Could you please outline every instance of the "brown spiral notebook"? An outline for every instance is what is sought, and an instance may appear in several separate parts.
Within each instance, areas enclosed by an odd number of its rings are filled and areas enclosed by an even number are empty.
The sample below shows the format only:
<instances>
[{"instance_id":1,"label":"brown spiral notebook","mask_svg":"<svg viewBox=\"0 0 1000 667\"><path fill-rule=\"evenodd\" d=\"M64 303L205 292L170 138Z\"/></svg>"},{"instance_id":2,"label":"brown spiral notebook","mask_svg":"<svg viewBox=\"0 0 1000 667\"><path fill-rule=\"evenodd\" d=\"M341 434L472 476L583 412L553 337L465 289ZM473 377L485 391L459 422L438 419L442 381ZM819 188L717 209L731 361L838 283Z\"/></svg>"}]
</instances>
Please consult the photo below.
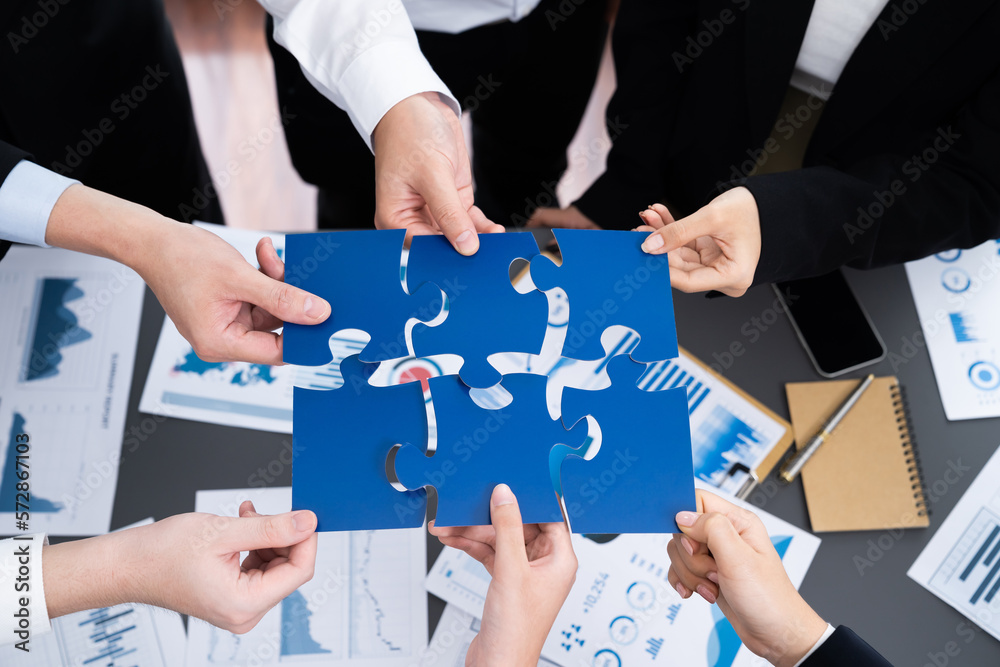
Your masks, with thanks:
<instances>
[{"instance_id":1,"label":"brown spiral notebook","mask_svg":"<svg viewBox=\"0 0 1000 667\"><path fill-rule=\"evenodd\" d=\"M818 532L927 527L929 523L921 471L912 436L903 393L895 377L876 378L828 439L804 467L801 474L813 532ZM786 392L797 448L809 441L858 385L858 380L786 383Z\"/></svg>"}]
</instances>

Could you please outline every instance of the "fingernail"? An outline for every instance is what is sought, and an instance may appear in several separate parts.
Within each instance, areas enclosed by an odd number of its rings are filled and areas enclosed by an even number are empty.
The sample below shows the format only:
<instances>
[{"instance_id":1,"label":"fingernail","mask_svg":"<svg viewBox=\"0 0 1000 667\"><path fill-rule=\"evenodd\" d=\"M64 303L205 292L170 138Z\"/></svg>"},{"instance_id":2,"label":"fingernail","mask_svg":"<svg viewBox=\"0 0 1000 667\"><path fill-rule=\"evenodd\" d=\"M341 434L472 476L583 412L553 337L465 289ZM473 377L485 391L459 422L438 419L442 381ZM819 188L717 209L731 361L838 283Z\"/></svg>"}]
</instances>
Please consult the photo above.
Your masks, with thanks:
<instances>
[{"instance_id":1,"label":"fingernail","mask_svg":"<svg viewBox=\"0 0 1000 667\"><path fill-rule=\"evenodd\" d=\"M313 529L314 523L312 513L308 511L300 511L292 515L294 525L297 532L305 532Z\"/></svg>"},{"instance_id":2,"label":"fingernail","mask_svg":"<svg viewBox=\"0 0 1000 667\"><path fill-rule=\"evenodd\" d=\"M678 593L682 598L686 598L690 595L690 591L688 591L679 581L675 587Z\"/></svg>"},{"instance_id":3,"label":"fingernail","mask_svg":"<svg viewBox=\"0 0 1000 667\"><path fill-rule=\"evenodd\" d=\"M475 234L470 230L466 230L456 238L456 242L461 252L471 254L477 249L477 245L475 241Z\"/></svg>"},{"instance_id":4,"label":"fingernail","mask_svg":"<svg viewBox=\"0 0 1000 667\"><path fill-rule=\"evenodd\" d=\"M504 484L499 484L494 490L492 497L492 507L498 507L514 503L515 499L514 495L508 485Z\"/></svg>"},{"instance_id":5,"label":"fingernail","mask_svg":"<svg viewBox=\"0 0 1000 667\"><path fill-rule=\"evenodd\" d=\"M323 301L319 299L311 297L306 297L303 308L306 315L307 316L314 319L321 317L325 311L325 306Z\"/></svg>"},{"instance_id":6,"label":"fingernail","mask_svg":"<svg viewBox=\"0 0 1000 667\"><path fill-rule=\"evenodd\" d=\"M711 604L714 604L716 601L716 596L708 589L703 585L699 585L697 588L697 592L707 601Z\"/></svg>"},{"instance_id":7,"label":"fingernail","mask_svg":"<svg viewBox=\"0 0 1000 667\"><path fill-rule=\"evenodd\" d=\"M644 241L641 247L643 251L648 252L655 251L664 246L664 241L662 237L659 233L653 233Z\"/></svg>"},{"instance_id":8,"label":"fingernail","mask_svg":"<svg viewBox=\"0 0 1000 667\"><path fill-rule=\"evenodd\" d=\"M697 513L688 511L683 511L676 514L675 519L676 523L680 526L690 527L694 525L698 517Z\"/></svg>"},{"instance_id":9,"label":"fingernail","mask_svg":"<svg viewBox=\"0 0 1000 667\"><path fill-rule=\"evenodd\" d=\"M718 573L714 571L707 573L706 578L713 582L713 583L718 584Z\"/></svg>"},{"instance_id":10,"label":"fingernail","mask_svg":"<svg viewBox=\"0 0 1000 667\"><path fill-rule=\"evenodd\" d=\"M691 540L685 536L682 536L681 539L682 544L689 555L694 555L694 548L693 544Z\"/></svg>"}]
</instances>

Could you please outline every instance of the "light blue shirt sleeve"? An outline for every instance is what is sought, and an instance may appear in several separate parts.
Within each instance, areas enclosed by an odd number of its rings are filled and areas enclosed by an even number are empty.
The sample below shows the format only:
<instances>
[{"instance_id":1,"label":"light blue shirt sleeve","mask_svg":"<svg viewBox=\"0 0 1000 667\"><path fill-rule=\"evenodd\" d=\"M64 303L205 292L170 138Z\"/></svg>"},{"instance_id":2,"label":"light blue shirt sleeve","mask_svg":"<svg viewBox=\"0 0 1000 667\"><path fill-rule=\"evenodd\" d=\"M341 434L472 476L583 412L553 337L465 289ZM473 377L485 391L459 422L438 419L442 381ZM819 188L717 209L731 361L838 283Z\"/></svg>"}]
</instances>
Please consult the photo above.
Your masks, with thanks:
<instances>
[{"instance_id":1,"label":"light blue shirt sleeve","mask_svg":"<svg viewBox=\"0 0 1000 667\"><path fill-rule=\"evenodd\" d=\"M0 239L44 247L50 247L44 242L49 218L56 202L68 187L79 182L65 177L29 161L23 159L11 171L0 187Z\"/></svg>"}]
</instances>

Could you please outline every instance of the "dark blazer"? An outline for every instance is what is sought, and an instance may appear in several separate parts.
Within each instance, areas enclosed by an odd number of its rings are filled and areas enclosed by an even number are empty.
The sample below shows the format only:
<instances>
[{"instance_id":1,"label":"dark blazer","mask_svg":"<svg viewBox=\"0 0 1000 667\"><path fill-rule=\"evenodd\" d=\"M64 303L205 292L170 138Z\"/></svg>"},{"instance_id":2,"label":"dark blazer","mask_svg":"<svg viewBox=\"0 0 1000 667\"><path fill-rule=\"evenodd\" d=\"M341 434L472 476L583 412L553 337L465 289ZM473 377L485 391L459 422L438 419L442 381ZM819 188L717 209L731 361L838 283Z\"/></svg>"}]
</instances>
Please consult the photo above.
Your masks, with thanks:
<instances>
[{"instance_id":1,"label":"dark blazer","mask_svg":"<svg viewBox=\"0 0 1000 667\"><path fill-rule=\"evenodd\" d=\"M841 667L845 665L853 667L892 667L890 663L861 638L846 626L839 626L831 636L811 655L803 662L801 667Z\"/></svg>"},{"instance_id":2,"label":"dark blazer","mask_svg":"<svg viewBox=\"0 0 1000 667\"><path fill-rule=\"evenodd\" d=\"M166 216L188 221L194 217L221 222L221 209L214 195L199 143L182 63L161 0L81 0L41 3L36 0L8 0L0 4L0 172L0 183L20 160L29 156L41 166L57 171L97 189L149 207ZM9 244L0 243L0 257Z\"/></svg>"},{"instance_id":3,"label":"dark blazer","mask_svg":"<svg viewBox=\"0 0 1000 667\"><path fill-rule=\"evenodd\" d=\"M854 52L823 111L799 171L746 178L757 150L762 149L775 123L812 10L811 0L623 0L612 39L619 86L606 113L613 142L606 173L575 204L594 221L607 228L630 228L636 224L635 212L664 198L686 216L722 190L743 183L756 197L761 219L762 251L755 283L823 274L843 265L866 268L907 261L950 248L967 248L1000 235L1000 47L1000 4L994 0L890 2Z\"/></svg>"}]
</instances>

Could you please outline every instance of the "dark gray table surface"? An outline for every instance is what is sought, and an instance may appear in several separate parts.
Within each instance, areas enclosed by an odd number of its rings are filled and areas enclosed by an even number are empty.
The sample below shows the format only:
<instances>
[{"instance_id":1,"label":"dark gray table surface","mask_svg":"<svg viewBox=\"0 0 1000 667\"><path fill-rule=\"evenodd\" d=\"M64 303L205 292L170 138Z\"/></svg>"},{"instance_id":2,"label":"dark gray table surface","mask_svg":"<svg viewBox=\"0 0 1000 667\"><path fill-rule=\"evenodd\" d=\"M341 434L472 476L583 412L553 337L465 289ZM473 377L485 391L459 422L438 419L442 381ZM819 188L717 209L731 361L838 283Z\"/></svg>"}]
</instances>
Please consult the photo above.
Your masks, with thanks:
<instances>
[{"instance_id":1,"label":"dark gray table surface","mask_svg":"<svg viewBox=\"0 0 1000 667\"><path fill-rule=\"evenodd\" d=\"M951 666L1000 664L1000 642L980 631L969 642L960 631L967 619L907 577L905 573L1000 442L1000 418L952 422L946 421L926 349L913 343L920 327L902 266L866 272L847 271L849 280L868 309L890 352L888 359L854 374L897 375L906 389L927 482L941 481L952 462L972 467L932 504L931 528L907 530L861 575L853 556L865 557L881 532L827 533L800 591L827 621L851 626L896 665L935 665L929 654L941 654L949 642L957 642L960 654L946 658ZM259 470L268 471L273 486L290 486L292 470L280 461L281 450L290 446L290 436L172 419L160 420L138 412L138 404L164 316L154 296L147 290L126 428L153 432L133 451L123 451L112 525L114 529L150 516L160 518L193 510L197 489L246 488L261 478ZM787 419L784 382L819 380L784 314L773 318L775 297L769 286L755 287L740 299L717 299L674 293L680 344L709 364L738 341L745 350L723 374ZM754 500L768 511L804 529L810 529L800 481L771 495L757 493ZM445 604L429 595L430 629L432 633ZM428 565L432 564L441 548L435 539L428 538ZM759 337L751 343L751 330L759 331Z\"/></svg>"}]
</instances>

